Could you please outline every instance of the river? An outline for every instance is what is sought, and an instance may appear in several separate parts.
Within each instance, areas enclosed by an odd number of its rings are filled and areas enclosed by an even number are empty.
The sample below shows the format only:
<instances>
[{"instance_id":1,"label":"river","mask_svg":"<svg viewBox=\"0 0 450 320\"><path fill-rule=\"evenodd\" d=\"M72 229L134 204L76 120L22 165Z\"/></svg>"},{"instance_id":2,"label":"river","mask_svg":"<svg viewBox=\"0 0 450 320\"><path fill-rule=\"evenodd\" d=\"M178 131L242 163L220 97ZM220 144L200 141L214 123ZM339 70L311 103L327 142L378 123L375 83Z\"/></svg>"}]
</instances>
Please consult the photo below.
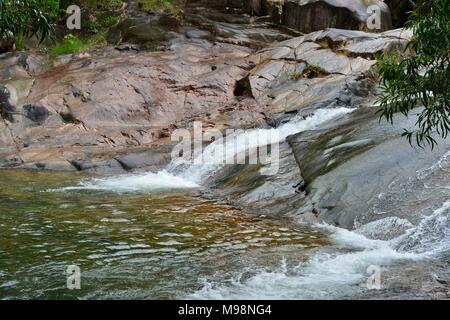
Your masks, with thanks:
<instances>
[{"instance_id":1,"label":"river","mask_svg":"<svg viewBox=\"0 0 450 320\"><path fill-rule=\"evenodd\" d=\"M382 297L427 297L426 286L431 280L422 277L430 263L447 271L450 234L450 202L445 202L415 226L400 218L385 218L350 231L325 224L301 225L292 219L277 219L261 215L249 214L226 202L208 188L201 186L204 179L218 168L209 164L194 168L172 163L167 170L106 177L85 176L80 174L13 170L0 170L0 298L5 299L182 299L316 299ZM280 128L281 140L290 134L311 128L342 113L348 113L348 109L318 112L315 117L304 120L295 119ZM68 266L78 266L81 272L81 290L67 289ZM383 291L366 285L373 268L380 268L379 272L386 272ZM406 226L405 232L391 240L376 240L381 235ZM205 154L217 147L216 141L204 150ZM411 280L404 270L416 275ZM181 169L189 175L174 174ZM399 295L398 282L404 288Z\"/></svg>"}]
</instances>

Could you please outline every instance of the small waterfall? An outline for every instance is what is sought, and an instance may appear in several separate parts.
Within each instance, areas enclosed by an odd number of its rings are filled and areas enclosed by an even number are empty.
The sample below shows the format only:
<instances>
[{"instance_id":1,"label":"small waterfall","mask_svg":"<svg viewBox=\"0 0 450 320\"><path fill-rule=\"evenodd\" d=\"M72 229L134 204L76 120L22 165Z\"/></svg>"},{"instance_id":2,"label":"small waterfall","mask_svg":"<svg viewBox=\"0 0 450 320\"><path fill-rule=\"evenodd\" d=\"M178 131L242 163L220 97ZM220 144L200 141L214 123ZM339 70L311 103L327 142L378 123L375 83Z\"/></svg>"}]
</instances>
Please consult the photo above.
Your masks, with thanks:
<instances>
[{"instance_id":1,"label":"small waterfall","mask_svg":"<svg viewBox=\"0 0 450 320\"><path fill-rule=\"evenodd\" d=\"M314 253L307 262L295 266L283 264L276 270L256 270L254 265L231 276L230 281L216 284L207 279L202 290L187 294L189 298L202 299L297 299L336 298L354 295L357 290L364 290L364 284L368 277L367 268L372 265L386 267L402 261L417 261L438 257L449 253L450 249L450 200L443 203L441 207L433 211L415 226L406 220L395 217L384 218L361 226L353 231L327 225L316 226L329 232L331 246L322 248ZM327 122L353 110L345 108L318 110L314 115L306 119L295 118L276 129L255 129L242 132L229 141L215 141L209 145L191 161L176 159L171 162L165 170L155 173L134 174L84 181L79 186L64 188L64 190L89 189L117 192L149 192L165 190L197 188L225 165L221 151L229 144L233 144L232 152L226 155L225 160L239 154L271 143L282 142L290 135L300 132L319 128ZM417 173L422 178L444 166L449 157L448 152L438 163ZM270 138L276 136L277 140Z\"/></svg>"},{"instance_id":2,"label":"small waterfall","mask_svg":"<svg viewBox=\"0 0 450 320\"><path fill-rule=\"evenodd\" d=\"M130 174L108 178L92 179L81 182L78 186L68 187L58 190L72 190L83 189L100 190L116 192L148 192L165 190L197 188L214 174L228 163L232 164L234 158L243 153L272 144L283 142L287 136L308 130L316 129L327 122L353 111L353 109L343 108L323 109L318 110L311 116L305 119L296 117L276 129L253 129L240 132L231 138L227 137L221 141L216 141L207 146L202 153L198 154L191 160L185 160L181 158L174 159L164 170L156 173Z\"/></svg>"},{"instance_id":3,"label":"small waterfall","mask_svg":"<svg viewBox=\"0 0 450 320\"><path fill-rule=\"evenodd\" d=\"M192 161L188 161L180 159L176 159L168 166L167 171L196 183L201 184L219 170L227 164L232 164L238 155L250 153L258 148L283 142L289 136L303 131L316 129L325 123L338 117L352 112L355 109L343 108L317 110L312 116L305 119L299 117L295 117L288 122L275 129L255 129L244 131L231 137L227 136L225 141L216 141L207 146L202 153L196 155Z\"/></svg>"}]
</instances>

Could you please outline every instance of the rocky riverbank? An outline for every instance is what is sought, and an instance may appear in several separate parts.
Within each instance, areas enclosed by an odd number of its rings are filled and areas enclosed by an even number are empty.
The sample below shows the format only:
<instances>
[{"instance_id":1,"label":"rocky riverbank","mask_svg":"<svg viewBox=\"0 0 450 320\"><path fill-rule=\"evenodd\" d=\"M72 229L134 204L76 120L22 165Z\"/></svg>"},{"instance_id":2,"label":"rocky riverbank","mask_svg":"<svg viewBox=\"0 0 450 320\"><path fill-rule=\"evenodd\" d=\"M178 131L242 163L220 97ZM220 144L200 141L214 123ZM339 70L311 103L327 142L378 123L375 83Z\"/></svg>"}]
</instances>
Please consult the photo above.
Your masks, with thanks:
<instances>
[{"instance_id":1,"label":"rocky riverbank","mask_svg":"<svg viewBox=\"0 0 450 320\"><path fill-rule=\"evenodd\" d=\"M358 110L314 129L290 136L281 146L281 170L277 176L261 176L255 166L227 167L206 183L242 206L276 216L294 216L308 222L323 220L349 228L375 219L374 207L390 206L376 199L392 186L393 181L413 179L415 172L432 165L447 153L448 143L444 141L433 152L411 148L400 136L403 128L414 124L414 119L399 118L395 127L384 123L380 125L376 113L377 78L374 70L375 56L383 52L404 49L412 34L399 28L379 33L331 28L295 37L293 33L274 28L273 21L261 16L271 12L267 1L230 2L220 5L213 1L192 1L184 10L184 22L173 22L172 18L139 12L129 7L128 17L111 29L109 36L114 46L51 59L29 52L6 53L0 56L1 101L2 119L0 123L0 166L6 168L41 169L111 174L162 169L169 163L174 142L170 141L171 132L179 128L191 128L193 121L202 121L204 129L257 128L278 127L296 117L308 117L320 109L353 108ZM337 4L332 1L310 2L314 9L301 11L312 19L319 6ZM336 18L331 26L361 30L357 25L342 25ZM362 12L362 1L341 10ZM304 181L299 195L292 187L300 181ZM258 13L259 17L246 15L243 10ZM331 25L326 21L324 25L310 26L315 29ZM287 1L285 7L296 1Z\"/></svg>"},{"instance_id":2,"label":"rocky riverbank","mask_svg":"<svg viewBox=\"0 0 450 320\"><path fill-rule=\"evenodd\" d=\"M207 197L211 192L246 212L307 224L320 222L352 230L368 238L399 243L371 243L356 253L364 263L396 259L404 253L421 254L435 245L448 243L448 207L446 203L450 195L450 141L441 141L435 150L412 148L401 135L404 129L415 125L415 117L395 116L395 126L378 120L377 110L378 78L374 67L378 53L405 50L412 33L401 28L409 1L353 1L349 4L332 0L314 1L236 0L220 1L188 1L181 20L159 13L143 13L130 5L121 19L108 33L109 46L52 58L35 52L11 52L0 55L0 168L68 171L99 175L114 175L167 169L175 142L170 139L175 129L192 129L193 121L200 121L205 129L283 129L294 123L299 126L280 140L279 172L267 177L261 174L261 165L240 165L220 166L198 181L206 189L199 191ZM428 273L426 260L408 267L418 277L411 280L411 288L428 297L444 296L448 275L448 258L442 258ZM382 8L382 29L367 30L367 7L374 4ZM405 281L401 266L396 266L390 276L390 282ZM409 286L397 296L411 298L412 290ZM345 267L352 263L343 252L341 256ZM380 293L366 293L367 298L378 298ZM430 217L437 223L427 223L422 217Z\"/></svg>"},{"instance_id":3,"label":"rocky riverbank","mask_svg":"<svg viewBox=\"0 0 450 320\"><path fill-rule=\"evenodd\" d=\"M63 56L51 60L28 52L2 54L0 63L1 73L2 121L0 125L0 163L2 167L14 167L59 170L78 170L103 173L118 173L141 167L163 164L166 157L160 153L167 153L170 133L177 128L187 126L194 120L204 121L206 127L249 127L264 123L263 110L253 100L235 96L236 83L245 78L254 65L251 54L265 44L289 38L289 36L267 27L266 23L233 12L195 5L186 9L186 20L195 21L198 26L188 23L182 26L165 25L162 17L154 17L132 11L130 17L111 30L111 37L123 39L119 45L79 54ZM158 44L159 51L137 51L147 43Z\"/></svg>"}]
</instances>

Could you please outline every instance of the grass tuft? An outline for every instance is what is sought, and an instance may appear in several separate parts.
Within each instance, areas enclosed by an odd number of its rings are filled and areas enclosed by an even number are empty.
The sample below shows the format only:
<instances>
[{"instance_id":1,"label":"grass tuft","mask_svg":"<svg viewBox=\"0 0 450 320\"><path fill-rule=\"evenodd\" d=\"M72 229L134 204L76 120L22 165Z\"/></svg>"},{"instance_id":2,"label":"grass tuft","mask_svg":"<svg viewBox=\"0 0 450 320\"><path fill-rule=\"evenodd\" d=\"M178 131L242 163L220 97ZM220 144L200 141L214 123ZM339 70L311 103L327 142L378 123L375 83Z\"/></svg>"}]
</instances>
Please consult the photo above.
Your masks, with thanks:
<instances>
[{"instance_id":1,"label":"grass tuft","mask_svg":"<svg viewBox=\"0 0 450 320\"><path fill-rule=\"evenodd\" d=\"M87 48L91 45L91 41L80 39L78 37L71 34L67 34L64 38L62 43L58 44L52 48L52 53L56 55L61 55L73 53L81 51Z\"/></svg>"}]
</instances>

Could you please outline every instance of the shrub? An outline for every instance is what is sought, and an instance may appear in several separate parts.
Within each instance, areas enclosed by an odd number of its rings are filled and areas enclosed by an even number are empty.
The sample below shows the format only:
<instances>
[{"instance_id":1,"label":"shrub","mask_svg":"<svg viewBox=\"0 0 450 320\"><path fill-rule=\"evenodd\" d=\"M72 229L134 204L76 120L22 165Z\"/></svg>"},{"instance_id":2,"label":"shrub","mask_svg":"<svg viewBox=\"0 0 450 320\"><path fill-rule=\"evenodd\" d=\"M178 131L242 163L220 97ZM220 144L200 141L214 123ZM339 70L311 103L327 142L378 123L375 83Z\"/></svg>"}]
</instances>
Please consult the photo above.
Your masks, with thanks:
<instances>
[{"instance_id":1,"label":"shrub","mask_svg":"<svg viewBox=\"0 0 450 320\"><path fill-rule=\"evenodd\" d=\"M377 65L381 80L382 95L380 100L381 104L381 116L392 122L394 113L399 112L406 116L414 109L419 106L425 107L418 115L417 128L411 131L405 129L404 136L408 138L410 143L414 142L421 147L425 144L429 144L432 148L436 145L435 134L445 139L450 132L450 0L437 0L431 1L419 0L407 24L407 28L412 29L414 33L412 40L408 47L412 54L401 53L397 54L384 54L379 60Z\"/></svg>"}]
</instances>

